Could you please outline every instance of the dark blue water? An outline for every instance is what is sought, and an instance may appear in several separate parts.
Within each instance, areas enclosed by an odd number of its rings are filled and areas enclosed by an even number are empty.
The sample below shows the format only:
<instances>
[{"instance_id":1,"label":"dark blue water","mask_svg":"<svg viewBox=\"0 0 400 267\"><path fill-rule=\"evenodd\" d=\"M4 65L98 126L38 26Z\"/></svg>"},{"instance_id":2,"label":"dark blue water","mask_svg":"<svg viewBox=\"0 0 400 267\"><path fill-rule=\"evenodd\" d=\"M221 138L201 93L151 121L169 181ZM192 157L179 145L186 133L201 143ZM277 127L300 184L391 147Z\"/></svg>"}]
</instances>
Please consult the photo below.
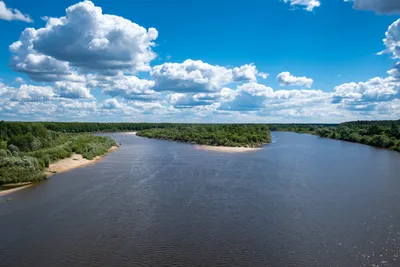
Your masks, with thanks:
<instances>
[{"instance_id":1,"label":"dark blue water","mask_svg":"<svg viewBox=\"0 0 400 267\"><path fill-rule=\"evenodd\" d=\"M39 185L0 198L0 266L14 267L25 266L156 266L332 266L400 266L400 153L377 149L362 145L290 133L274 133L274 143L256 152L236 154L198 150L192 145L140 138L132 135L109 134L122 143L122 147L97 164L56 175Z\"/></svg>"}]
</instances>

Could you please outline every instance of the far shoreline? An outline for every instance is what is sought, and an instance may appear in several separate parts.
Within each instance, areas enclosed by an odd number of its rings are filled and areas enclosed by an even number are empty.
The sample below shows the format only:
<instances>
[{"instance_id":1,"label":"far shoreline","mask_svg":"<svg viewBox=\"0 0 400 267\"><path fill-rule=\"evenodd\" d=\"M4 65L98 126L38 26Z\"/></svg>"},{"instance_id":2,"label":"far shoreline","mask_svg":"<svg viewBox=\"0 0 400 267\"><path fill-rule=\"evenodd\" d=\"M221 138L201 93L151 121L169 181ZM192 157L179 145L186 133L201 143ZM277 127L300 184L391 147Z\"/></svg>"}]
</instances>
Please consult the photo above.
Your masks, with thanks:
<instances>
[{"instance_id":1,"label":"far shoreline","mask_svg":"<svg viewBox=\"0 0 400 267\"><path fill-rule=\"evenodd\" d=\"M45 173L47 178L60 173L67 172L71 170L83 167L94 164L102 160L108 154L117 150L120 146L112 146L104 155L95 157L91 160L85 159L82 155L78 154L74 154L70 157L65 159L60 160L52 164L51 163L47 169L46 167ZM22 183L10 184L6 184L2 186L3 190L0 191L0 196L4 196L23 189L39 184L41 182L24 182ZM3 189L5 188L11 188L9 189Z\"/></svg>"},{"instance_id":2,"label":"far shoreline","mask_svg":"<svg viewBox=\"0 0 400 267\"><path fill-rule=\"evenodd\" d=\"M137 132L135 131L133 132L120 132L121 134L128 135L137 135Z\"/></svg>"},{"instance_id":3,"label":"far shoreline","mask_svg":"<svg viewBox=\"0 0 400 267\"><path fill-rule=\"evenodd\" d=\"M226 146L210 145L192 142L186 141L181 141L164 138L156 138L137 135L140 137L149 139L160 140L169 142L173 142L191 145L196 149L200 150L217 152L234 153L253 152L261 150L264 146L270 144L268 143L261 143L256 145L258 146ZM136 135L136 132L134 132L134 135Z\"/></svg>"},{"instance_id":4,"label":"far shoreline","mask_svg":"<svg viewBox=\"0 0 400 267\"><path fill-rule=\"evenodd\" d=\"M195 145L195 148L199 150L210 151L220 152L231 153L240 153L253 152L258 151L262 149L262 147L234 147L222 146L202 145Z\"/></svg>"}]
</instances>

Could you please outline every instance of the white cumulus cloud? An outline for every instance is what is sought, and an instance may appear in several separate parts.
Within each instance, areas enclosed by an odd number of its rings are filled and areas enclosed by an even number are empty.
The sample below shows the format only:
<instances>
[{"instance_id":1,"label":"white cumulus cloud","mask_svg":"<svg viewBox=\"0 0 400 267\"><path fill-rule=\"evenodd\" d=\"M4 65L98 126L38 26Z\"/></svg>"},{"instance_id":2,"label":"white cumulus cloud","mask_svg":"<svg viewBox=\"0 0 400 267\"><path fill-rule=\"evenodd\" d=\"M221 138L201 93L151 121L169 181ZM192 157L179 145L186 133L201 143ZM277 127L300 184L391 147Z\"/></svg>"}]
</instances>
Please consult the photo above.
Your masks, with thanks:
<instances>
[{"instance_id":1,"label":"white cumulus cloud","mask_svg":"<svg viewBox=\"0 0 400 267\"><path fill-rule=\"evenodd\" d=\"M28 28L21 35L19 40L11 45L9 50L13 53L11 64L15 70L27 73L36 80L62 80L74 73L73 68L82 72L103 72L108 75L116 75L121 71L133 73L139 71L150 71L149 64L157 55L151 50L158 35L157 29L152 28L146 29L122 17L113 15L103 14L102 9L96 6L90 1L84 1L67 8L65 17L55 18L47 18L46 26L39 29Z\"/></svg>"},{"instance_id":2,"label":"white cumulus cloud","mask_svg":"<svg viewBox=\"0 0 400 267\"><path fill-rule=\"evenodd\" d=\"M313 79L305 77L297 77L290 74L292 73L288 72L282 72L277 76L277 80L280 86L303 86L309 88L311 87L313 83Z\"/></svg>"},{"instance_id":3,"label":"white cumulus cloud","mask_svg":"<svg viewBox=\"0 0 400 267\"><path fill-rule=\"evenodd\" d=\"M385 78L376 77L371 79L366 82L361 82L357 83L353 82L340 85L335 87L332 100L332 103L337 104L344 108L351 110L360 110L369 111L374 110L379 103L386 102L390 102L397 99L400 99L400 83L391 77Z\"/></svg>"},{"instance_id":4,"label":"white cumulus cloud","mask_svg":"<svg viewBox=\"0 0 400 267\"><path fill-rule=\"evenodd\" d=\"M101 106L104 109L118 109L122 107L122 105L117 101L119 100L112 98L114 99L108 99L104 101L103 102Z\"/></svg>"},{"instance_id":5,"label":"white cumulus cloud","mask_svg":"<svg viewBox=\"0 0 400 267\"><path fill-rule=\"evenodd\" d=\"M285 3L290 3L290 5L294 7L297 6L302 6L308 11L313 11L313 9L320 6L321 4L319 0L284 0Z\"/></svg>"},{"instance_id":6,"label":"white cumulus cloud","mask_svg":"<svg viewBox=\"0 0 400 267\"><path fill-rule=\"evenodd\" d=\"M24 83L24 79L20 77L16 77L18 78L15 78L15 82L18 83Z\"/></svg>"},{"instance_id":7,"label":"white cumulus cloud","mask_svg":"<svg viewBox=\"0 0 400 267\"><path fill-rule=\"evenodd\" d=\"M34 21L29 17L31 16L21 13L18 9L8 8L6 5L4 1L0 1L0 19L9 21L16 20L22 21L30 23Z\"/></svg>"},{"instance_id":8,"label":"white cumulus cloud","mask_svg":"<svg viewBox=\"0 0 400 267\"><path fill-rule=\"evenodd\" d=\"M392 69L388 71L388 74L394 78L395 79L400 80L400 62L397 62L393 67Z\"/></svg>"},{"instance_id":9,"label":"white cumulus cloud","mask_svg":"<svg viewBox=\"0 0 400 267\"><path fill-rule=\"evenodd\" d=\"M235 96L235 90L228 88L222 88L219 92L213 93L191 93L187 94L183 93L174 93L167 95L167 99L169 103L173 105L174 108L192 108L202 106L211 106L221 101L233 100Z\"/></svg>"},{"instance_id":10,"label":"white cumulus cloud","mask_svg":"<svg viewBox=\"0 0 400 267\"><path fill-rule=\"evenodd\" d=\"M267 116L288 117L292 116L299 117L306 117L317 116L319 111L322 114L332 114L337 113L335 105L331 103L332 93L326 92L319 90L277 90L275 91L271 88L261 84L253 83L248 83L238 87L232 100L224 101L220 102L219 110L242 112L256 112L261 116Z\"/></svg>"},{"instance_id":11,"label":"white cumulus cloud","mask_svg":"<svg viewBox=\"0 0 400 267\"><path fill-rule=\"evenodd\" d=\"M55 99L56 95L52 87L48 86L35 86L31 85L23 84L16 88L12 87L8 87L0 83L0 95L2 98L6 98L12 101L29 102L49 101Z\"/></svg>"},{"instance_id":12,"label":"white cumulus cloud","mask_svg":"<svg viewBox=\"0 0 400 267\"><path fill-rule=\"evenodd\" d=\"M273 89L264 85L255 83L249 83L242 85L237 88L235 96L233 100L221 103L220 110L242 111L246 111L259 110L265 107L265 102L268 98L273 97L274 94Z\"/></svg>"},{"instance_id":13,"label":"white cumulus cloud","mask_svg":"<svg viewBox=\"0 0 400 267\"><path fill-rule=\"evenodd\" d=\"M388 29L385 34L386 37L383 41L386 48L386 49L379 53L380 54L387 53L392 54L393 58L400 58L400 19L390 25Z\"/></svg>"},{"instance_id":14,"label":"white cumulus cloud","mask_svg":"<svg viewBox=\"0 0 400 267\"><path fill-rule=\"evenodd\" d=\"M245 64L245 65L238 67L236 67L232 69L233 79L235 81L256 81L257 79L256 77L258 73L258 71L255 65L253 64Z\"/></svg>"},{"instance_id":15,"label":"white cumulus cloud","mask_svg":"<svg viewBox=\"0 0 400 267\"><path fill-rule=\"evenodd\" d=\"M218 92L225 85L234 82L241 82L256 81L256 77L259 72L253 64L248 64L231 69L216 65L212 65L199 60L193 60L189 59L181 63L165 63L152 68L151 75L155 82L154 90L159 91L170 91L180 93Z\"/></svg>"},{"instance_id":16,"label":"white cumulus cloud","mask_svg":"<svg viewBox=\"0 0 400 267\"><path fill-rule=\"evenodd\" d=\"M94 98L91 94L89 89L87 88L85 83L81 83L65 81L59 81L54 83L55 87L58 89L59 95L59 96L64 98L79 99L94 99Z\"/></svg>"},{"instance_id":17,"label":"white cumulus cloud","mask_svg":"<svg viewBox=\"0 0 400 267\"><path fill-rule=\"evenodd\" d=\"M122 75L104 80L98 85L104 88L102 92L107 95L114 97L119 97L131 100L154 100L157 96L159 94L152 89L155 83L154 81L144 79L140 79L135 76L127 76Z\"/></svg>"},{"instance_id":18,"label":"white cumulus cloud","mask_svg":"<svg viewBox=\"0 0 400 267\"><path fill-rule=\"evenodd\" d=\"M400 1L396 0L343 0L346 2L354 2L354 6L353 7L358 10L366 10L373 11L377 13L389 13L387 14L395 13L399 13L400 11Z\"/></svg>"}]
</instances>

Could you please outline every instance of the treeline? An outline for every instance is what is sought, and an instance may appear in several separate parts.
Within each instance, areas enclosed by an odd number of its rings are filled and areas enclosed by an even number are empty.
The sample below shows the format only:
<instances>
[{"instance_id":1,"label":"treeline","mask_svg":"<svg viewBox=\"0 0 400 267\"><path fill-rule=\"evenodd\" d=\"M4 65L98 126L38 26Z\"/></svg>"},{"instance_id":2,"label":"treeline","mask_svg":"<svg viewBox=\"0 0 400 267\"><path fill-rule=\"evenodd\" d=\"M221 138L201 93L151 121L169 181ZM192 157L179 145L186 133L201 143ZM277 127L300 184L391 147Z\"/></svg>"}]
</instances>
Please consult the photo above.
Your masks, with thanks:
<instances>
[{"instance_id":1,"label":"treeline","mask_svg":"<svg viewBox=\"0 0 400 267\"><path fill-rule=\"evenodd\" d=\"M158 128L166 128L174 126L178 124L168 123L104 123L82 122L9 122L1 121L0 124L6 125L11 128L14 134L18 134L24 132L28 129L34 127L33 125L42 125L45 129L56 132L64 133L101 132L114 132L135 131L139 131L147 129Z\"/></svg>"},{"instance_id":2,"label":"treeline","mask_svg":"<svg viewBox=\"0 0 400 267\"><path fill-rule=\"evenodd\" d=\"M4 122L0 122L0 185L5 184L38 181L42 180L46 178L44 171L50 164L59 160L70 157L74 153L82 154L84 158L91 159L96 156L103 155L111 147L116 145L115 141L108 137L95 136L91 134L78 134L60 133L46 129L43 123Z\"/></svg>"},{"instance_id":3,"label":"treeline","mask_svg":"<svg viewBox=\"0 0 400 267\"><path fill-rule=\"evenodd\" d=\"M246 124L174 124L167 128L157 128L140 131L138 132L138 136L167 140L185 142L196 144L219 146L240 147L258 147L271 141L270 131L268 125Z\"/></svg>"},{"instance_id":4,"label":"treeline","mask_svg":"<svg viewBox=\"0 0 400 267\"><path fill-rule=\"evenodd\" d=\"M271 131L282 131L291 132L304 133L315 134L318 129L329 127L335 127L339 125L337 124L271 124L273 125L269 125Z\"/></svg>"},{"instance_id":5,"label":"treeline","mask_svg":"<svg viewBox=\"0 0 400 267\"><path fill-rule=\"evenodd\" d=\"M52 131L61 132L77 133L80 132L114 132L135 131L139 131L148 129L159 128L167 128L175 126L177 124L167 123L101 123L79 122L42 122L45 128Z\"/></svg>"},{"instance_id":6,"label":"treeline","mask_svg":"<svg viewBox=\"0 0 400 267\"><path fill-rule=\"evenodd\" d=\"M346 122L338 125L330 124L283 124L271 125L271 130L280 131L288 131L302 133L307 133L317 135L321 137L359 143L377 147L400 151L400 120L395 121L360 121Z\"/></svg>"},{"instance_id":7,"label":"treeline","mask_svg":"<svg viewBox=\"0 0 400 267\"><path fill-rule=\"evenodd\" d=\"M383 123L371 122L367 123L365 122L359 123L355 122L349 123L344 123L338 126L338 127L318 129L316 132L317 135L324 137L360 143L372 146L394 150L400 152L400 121L392 121Z\"/></svg>"}]
</instances>

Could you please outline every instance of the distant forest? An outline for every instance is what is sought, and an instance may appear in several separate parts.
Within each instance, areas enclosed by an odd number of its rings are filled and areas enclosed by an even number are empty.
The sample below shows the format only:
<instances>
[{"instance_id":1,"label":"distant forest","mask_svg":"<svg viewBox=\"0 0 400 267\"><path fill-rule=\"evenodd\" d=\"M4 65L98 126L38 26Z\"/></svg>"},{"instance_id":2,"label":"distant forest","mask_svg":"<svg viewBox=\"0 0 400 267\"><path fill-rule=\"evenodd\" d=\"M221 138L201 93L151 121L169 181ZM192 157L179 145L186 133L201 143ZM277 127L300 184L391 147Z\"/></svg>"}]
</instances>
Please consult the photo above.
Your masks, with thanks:
<instances>
[{"instance_id":1,"label":"distant forest","mask_svg":"<svg viewBox=\"0 0 400 267\"><path fill-rule=\"evenodd\" d=\"M314 134L324 138L329 138L354 142L394 150L400 152L400 120L394 121L357 121L338 124L194 124L172 123L97 123L75 122L12 122L0 121L0 184L41 180L45 178L44 171L49 164L63 158L70 157L72 153L78 153L89 159L105 153L111 146L115 145L115 141L107 137L93 136L92 132L106 132L137 131L139 136L161 139L218 146L229 146L258 147L271 141L270 131L285 131Z\"/></svg>"},{"instance_id":2,"label":"distant forest","mask_svg":"<svg viewBox=\"0 0 400 267\"><path fill-rule=\"evenodd\" d=\"M382 148L394 150L400 152L400 120L395 120L391 121L359 121L347 122L336 125L306 124L278 124L270 126L271 131L286 131L302 133L307 133L317 135L321 137L359 143Z\"/></svg>"}]
</instances>

